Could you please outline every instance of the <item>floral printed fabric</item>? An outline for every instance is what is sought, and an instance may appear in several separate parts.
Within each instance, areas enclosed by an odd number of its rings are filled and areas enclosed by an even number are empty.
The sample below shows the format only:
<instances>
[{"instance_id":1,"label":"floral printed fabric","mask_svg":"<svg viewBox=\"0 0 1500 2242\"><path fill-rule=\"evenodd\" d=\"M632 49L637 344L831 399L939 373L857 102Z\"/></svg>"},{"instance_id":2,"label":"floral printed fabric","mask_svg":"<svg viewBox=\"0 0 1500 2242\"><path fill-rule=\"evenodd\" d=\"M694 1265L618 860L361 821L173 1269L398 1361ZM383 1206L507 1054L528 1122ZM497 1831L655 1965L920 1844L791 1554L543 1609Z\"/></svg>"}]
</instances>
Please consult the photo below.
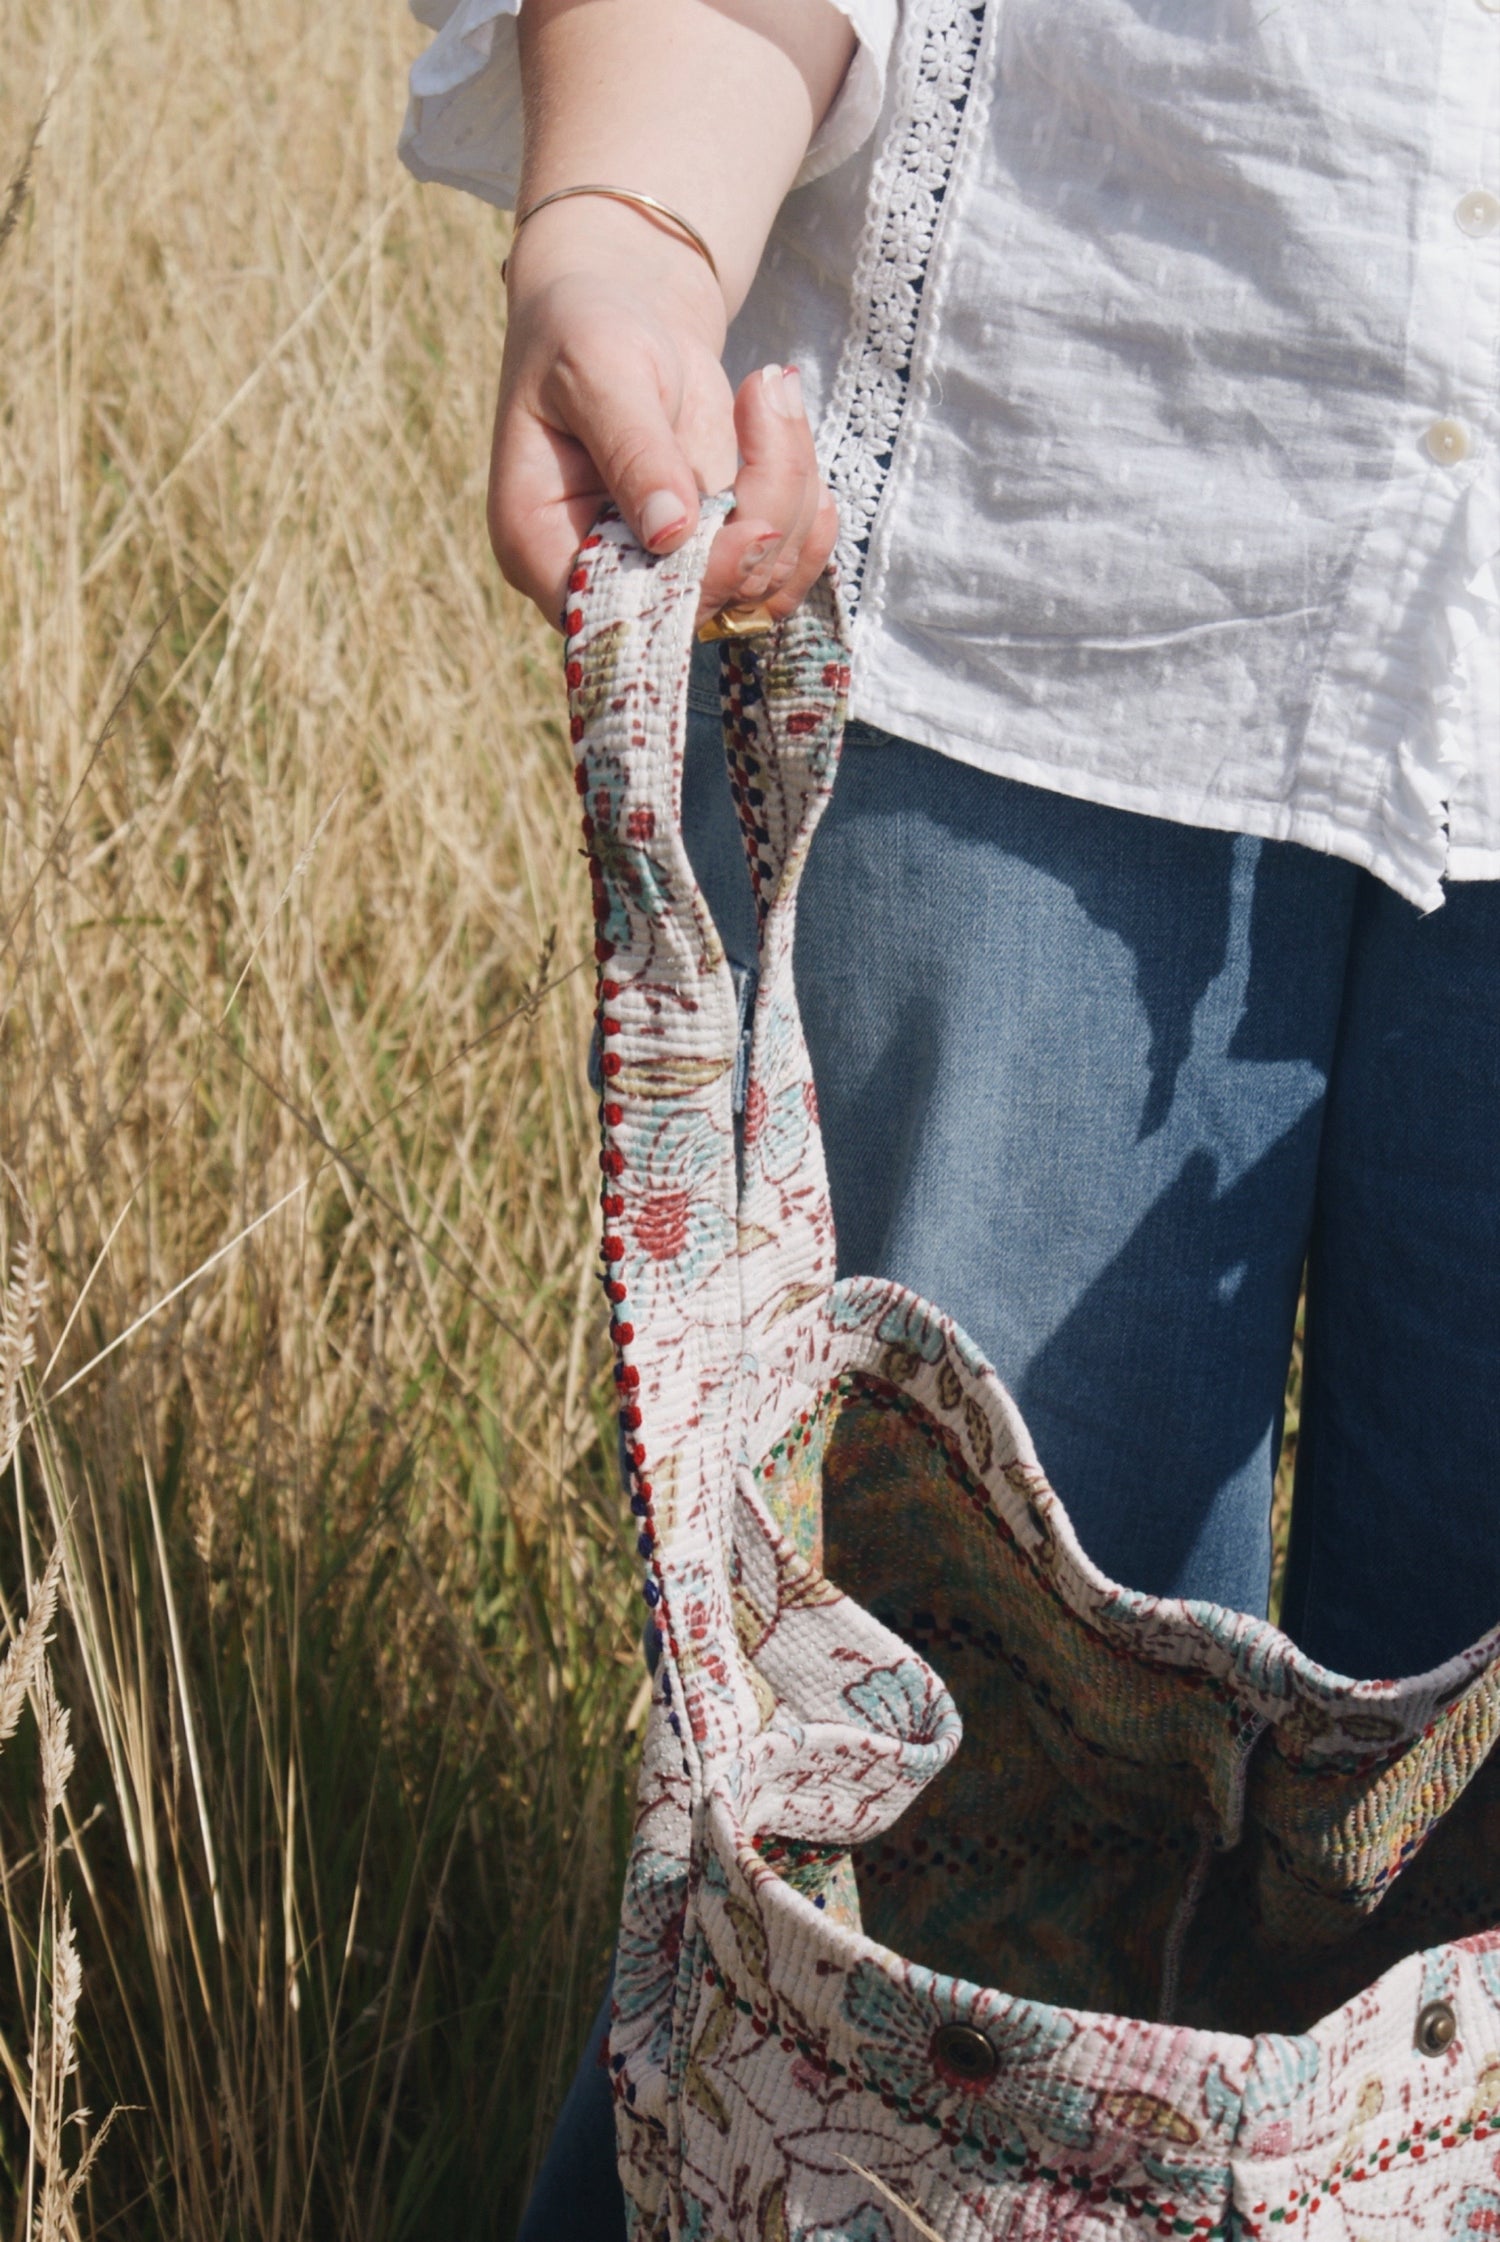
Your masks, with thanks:
<instances>
[{"instance_id":1,"label":"floral printed fabric","mask_svg":"<svg viewBox=\"0 0 1500 2242\"><path fill-rule=\"evenodd\" d=\"M762 920L761 981L741 1147L730 1107L738 1015L727 967L679 839L679 783L696 583L719 508L681 555L652 563L610 522L587 540L573 578L567 665L601 969L603 1242L625 1450L659 1664L622 1917L612 2044L622 2177L637 2242L902 2242L903 2237L1307 2236L1373 2242L1500 2233L1500 1631L1432 1675L1358 1684L1311 1666L1277 1630L1236 1612L1134 1595L1088 1564L1000 1381L938 1309L874 1279L837 1282L814 1094L791 978L796 883L833 775L848 673L835 594L827 584L768 644L724 651L728 758Z\"/></svg>"}]
</instances>

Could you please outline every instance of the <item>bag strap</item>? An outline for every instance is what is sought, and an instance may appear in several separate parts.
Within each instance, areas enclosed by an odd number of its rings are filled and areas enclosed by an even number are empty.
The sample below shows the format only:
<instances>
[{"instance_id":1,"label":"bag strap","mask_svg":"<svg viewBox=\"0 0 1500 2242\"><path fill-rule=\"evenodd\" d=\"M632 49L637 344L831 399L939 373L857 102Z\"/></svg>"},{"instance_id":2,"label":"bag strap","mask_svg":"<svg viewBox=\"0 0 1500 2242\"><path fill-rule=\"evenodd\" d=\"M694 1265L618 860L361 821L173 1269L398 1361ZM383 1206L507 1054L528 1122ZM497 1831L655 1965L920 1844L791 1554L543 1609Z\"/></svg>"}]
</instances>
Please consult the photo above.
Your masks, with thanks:
<instances>
[{"instance_id":1,"label":"bag strap","mask_svg":"<svg viewBox=\"0 0 1500 2242\"><path fill-rule=\"evenodd\" d=\"M833 786L848 678L845 630L829 580L765 642L726 642L722 678L731 779L746 834L762 926L761 981L747 1099L743 1188L738 1177L731 1090L740 1023L729 967L682 842L681 788L689 671L700 586L709 548L731 500L705 500L699 530L675 555L649 557L610 512L583 543L570 583L566 657L571 723L593 888L603 1074L601 1104L605 1272L625 1456L647 1572L644 1591L666 1654L665 1688L678 1694L698 1755L731 1752L759 1723L749 1679L732 1649L728 1543L732 1482L746 1407L747 1343L833 1281L833 1240L807 1055L791 980L795 896L812 831Z\"/></svg>"},{"instance_id":2,"label":"bag strap","mask_svg":"<svg viewBox=\"0 0 1500 2242\"><path fill-rule=\"evenodd\" d=\"M834 586L826 578L775 640L728 641L721 649L721 687L731 788L741 820L760 926L760 974L744 1114L740 1217L742 1299L746 1330L762 1348L773 1345L777 1327L827 1291L835 1277L834 1231L813 1079L793 973L797 897L812 838L830 795L840 748L849 675L846 643Z\"/></svg>"}]
</instances>

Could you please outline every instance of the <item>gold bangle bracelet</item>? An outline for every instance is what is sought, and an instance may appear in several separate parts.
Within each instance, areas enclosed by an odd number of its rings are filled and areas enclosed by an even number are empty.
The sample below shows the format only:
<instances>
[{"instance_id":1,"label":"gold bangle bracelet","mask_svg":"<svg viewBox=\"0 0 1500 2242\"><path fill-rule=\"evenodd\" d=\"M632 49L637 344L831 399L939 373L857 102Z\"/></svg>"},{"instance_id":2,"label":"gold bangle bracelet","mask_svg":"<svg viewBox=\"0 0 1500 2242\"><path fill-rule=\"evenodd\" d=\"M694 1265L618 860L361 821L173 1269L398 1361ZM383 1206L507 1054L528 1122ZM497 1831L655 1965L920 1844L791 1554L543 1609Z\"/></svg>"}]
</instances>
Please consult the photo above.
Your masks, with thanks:
<instances>
[{"instance_id":1,"label":"gold bangle bracelet","mask_svg":"<svg viewBox=\"0 0 1500 2242\"><path fill-rule=\"evenodd\" d=\"M716 283L723 288L716 261L706 239L693 224L679 212L647 193L603 184L586 183L562 188L543 195L516 214L511 242L529 219L550 204L578 196L596 196L614 200L642 210L649 215L666 221L680 231L706 262ZM508 255L501 267L502 284L506 278L509 259Z\"/></svg>"}]
</instances>

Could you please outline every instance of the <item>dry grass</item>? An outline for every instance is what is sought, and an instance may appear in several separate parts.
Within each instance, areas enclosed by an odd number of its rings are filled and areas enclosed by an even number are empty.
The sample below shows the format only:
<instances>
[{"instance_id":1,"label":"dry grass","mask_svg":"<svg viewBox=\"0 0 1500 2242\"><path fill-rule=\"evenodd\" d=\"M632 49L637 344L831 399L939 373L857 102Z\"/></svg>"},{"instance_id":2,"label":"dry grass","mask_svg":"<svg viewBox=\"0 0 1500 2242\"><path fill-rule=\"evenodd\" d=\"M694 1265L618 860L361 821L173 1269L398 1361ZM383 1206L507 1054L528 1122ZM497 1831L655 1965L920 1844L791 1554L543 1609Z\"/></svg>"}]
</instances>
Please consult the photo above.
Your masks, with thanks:
<instances>
[{"instance_id":1,"label":"dry grass","mask_svg":"<svg viewBox=\"0 0 1500 2242\"><path fill-rule=\"evenodd\" d=\"M303 0L21 0L8 11L0 102L0 1143L10 1237L35 1219L41 1303L24 1267L11 1271L11 1323L36 1312L36 1362L6 1373L22 1431L0 1507L0 1580L13 1629L58 1549L63 1607L0 1765L0 1866L14 1993L0 1989L0 2236L43 2231L39 2138L76 2170L107 2111L117 2119L57 2234L352 2238L504 2235L582 2029L606 1942L628 1815L629 1579L609 1458L594 1277L592 1119L582 1077L585 901L548 643L496 583L482 532L483 439L498 361L499 221L475 205L406 184L392 156L413 32L395 7L332 9ZM57 1709L71 1713L72 1773L59 1777Z\"/></svg>"},{"instance_id":2,"label":"dry grass","mask_svg":"<svg viewBox=\"0 0 1500 2242\"><path fill-rule=\"evenodd\" d=\"M640 1698L594 1306L593 1122L581 1077L586 909L549 643L496 583L481 531L483 440L498 362L499 220L457 197L412 188L392 157L412 32L394 4L337 9L302 0L14 0L0 88L0 1161L0 1618L0 1882L10 1978L0 1977L0 2237L372 2242L505 2236L582 2032L606 1948L629 1814L628 1721Z\"/></svg>"}]
</instances>

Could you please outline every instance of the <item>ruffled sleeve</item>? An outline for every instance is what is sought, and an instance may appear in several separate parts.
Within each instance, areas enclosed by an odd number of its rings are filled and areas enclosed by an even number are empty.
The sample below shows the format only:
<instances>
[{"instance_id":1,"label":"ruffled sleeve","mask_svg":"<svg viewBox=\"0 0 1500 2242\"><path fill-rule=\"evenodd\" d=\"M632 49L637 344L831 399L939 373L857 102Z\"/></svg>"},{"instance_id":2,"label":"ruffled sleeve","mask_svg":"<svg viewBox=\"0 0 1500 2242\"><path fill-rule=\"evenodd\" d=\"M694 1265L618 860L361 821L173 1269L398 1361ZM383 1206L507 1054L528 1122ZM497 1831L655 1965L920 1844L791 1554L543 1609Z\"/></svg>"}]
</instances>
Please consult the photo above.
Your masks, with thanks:
<instances>
[{"instance_id":1,"label":"ruffled sleeve","mask_svg":"<svg viewBox=\"0 0 1500 2242\"><path fill-rule=\"evenodd\" d=\"M408 106L399 141L400 157L417 178L458 187L505 209L516 205L522 157L522 110L515 23L523 0L411 0L412 13L436 35L410 69ZM840 92L811 145L796 184L801 185L834 169L867 140L883 103L886 69L902 0L833 0L852 24L859 43Z\"/></svg>"}]
</instances>

